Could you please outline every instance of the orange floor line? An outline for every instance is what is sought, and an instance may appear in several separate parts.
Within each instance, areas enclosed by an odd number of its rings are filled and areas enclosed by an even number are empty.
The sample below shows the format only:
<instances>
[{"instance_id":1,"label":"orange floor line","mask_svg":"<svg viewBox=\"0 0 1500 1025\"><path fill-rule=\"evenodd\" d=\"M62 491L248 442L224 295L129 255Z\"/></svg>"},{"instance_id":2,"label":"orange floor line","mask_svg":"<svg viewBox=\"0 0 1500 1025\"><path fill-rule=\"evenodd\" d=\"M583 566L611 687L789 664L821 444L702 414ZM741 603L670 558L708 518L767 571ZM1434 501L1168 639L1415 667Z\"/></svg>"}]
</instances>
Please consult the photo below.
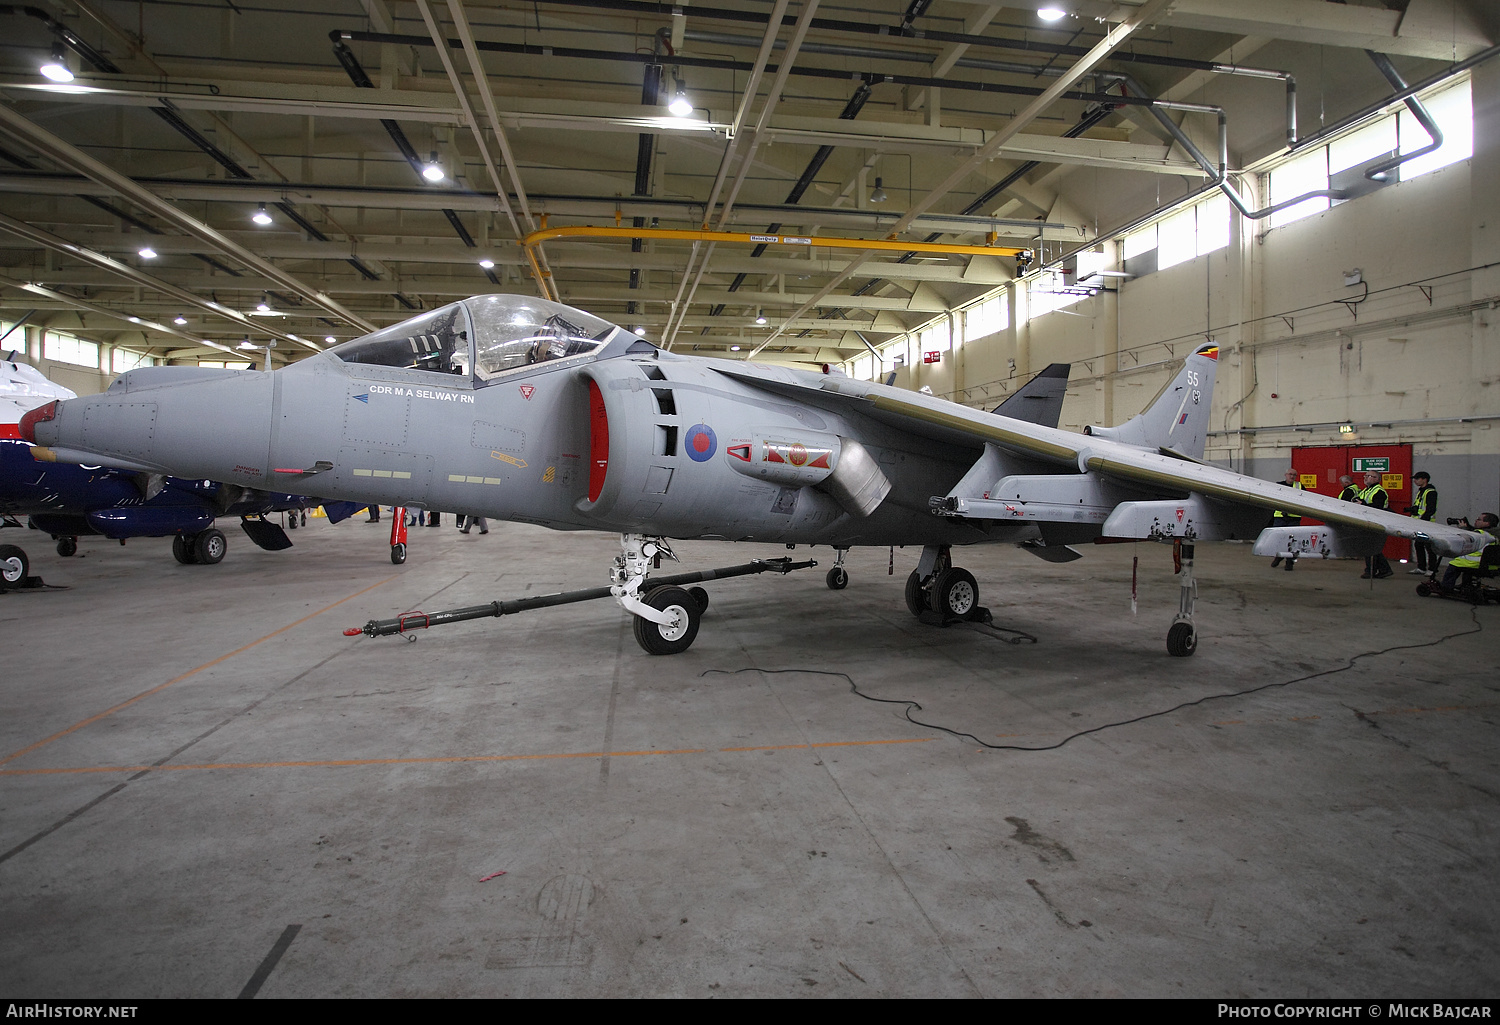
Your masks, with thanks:
<instances>
[{"instance_id":1,"label":"orange floor line","mask_svg":"<svg viewBox=\"0 0 1500 1025\"><path fill-rule=\"evenodd\" d=\"M391 576L367 587L222 656L186 672L54 734L0 759L0 766L8 763L136 703L198 673L221 663L243 652L326 612L395 578Z\"/></svg>"}]
</instances>

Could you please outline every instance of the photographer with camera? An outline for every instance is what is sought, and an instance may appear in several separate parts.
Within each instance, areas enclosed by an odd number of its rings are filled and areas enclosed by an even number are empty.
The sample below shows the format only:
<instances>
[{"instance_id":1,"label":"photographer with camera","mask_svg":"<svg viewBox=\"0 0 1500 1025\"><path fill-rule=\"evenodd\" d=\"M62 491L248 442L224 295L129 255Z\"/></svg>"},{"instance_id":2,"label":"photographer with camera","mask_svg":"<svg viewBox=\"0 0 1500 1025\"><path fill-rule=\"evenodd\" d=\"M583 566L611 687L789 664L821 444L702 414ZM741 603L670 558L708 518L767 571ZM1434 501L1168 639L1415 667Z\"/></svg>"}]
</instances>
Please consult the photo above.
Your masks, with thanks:
<instances>
[{"instance_id":1,"label":"photographer with camera","mask_svg":"<svg viewBox=\"0 0 1500 1025\"><path fill-rule=\"evenodd\" d=\"M1484 550L1483 545L1478 551L1451 560L1441 583L1443 590L1451 592L1456 589L1463 571L1477 569L1480 565ZM1471 524L1466 517L1457 519L1450 518L1446 521L1448 525L1478 531L1485 539L1484 546L1497 543L1496 530L1500 522L1500 516L1492 512L1487 512L1478 516L1476 523Z\"/></svg>"}]
</instances>

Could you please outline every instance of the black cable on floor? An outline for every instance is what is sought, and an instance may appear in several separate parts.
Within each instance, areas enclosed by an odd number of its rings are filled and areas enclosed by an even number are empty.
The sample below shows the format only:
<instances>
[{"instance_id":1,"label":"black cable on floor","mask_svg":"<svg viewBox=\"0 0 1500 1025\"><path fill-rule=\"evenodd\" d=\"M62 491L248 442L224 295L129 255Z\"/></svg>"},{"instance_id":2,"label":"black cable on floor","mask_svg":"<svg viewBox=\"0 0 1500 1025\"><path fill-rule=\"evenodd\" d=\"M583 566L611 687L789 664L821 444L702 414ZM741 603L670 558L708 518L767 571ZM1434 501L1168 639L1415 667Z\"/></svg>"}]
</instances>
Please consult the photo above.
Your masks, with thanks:
<instances>
[{"instance_id":1,"label":"black cable on floor","mask_svg":"<svg viewBox=\"0 0 1500 1025\"><path fill-rule=\"evenodd\" d=\"M1209 695L1161 710L1079 731L1054 744L1042 746L1000 745L988 743L971 734L936 724L914 719L911 714L912 709L921 710L923 706L915 700L879 698L863 693L847 673L826 670L793 668L777 669L744 668L736 670L710 669L700 673L700 677L712 674L735 675L746 672L769 674L798 673L839 677L845 680L854 694L868 701L906 705L902 715L913 724L970 740L988 749L1038 752L1056 750L1073 740L1091 734L1168 715L1180 710L1213 701L1244 696L1271 689L1280 688L1349 670L1359 661L1398 651L1432 647L1453 639L1483 631L1475 606L1469 610L1474 624L1473 629L1447 634L1431 641L1395 646L1359 653L1349 657L1343 665L1283 681L1275 682L1241 690Z\"/></svg>"}]
</instances>

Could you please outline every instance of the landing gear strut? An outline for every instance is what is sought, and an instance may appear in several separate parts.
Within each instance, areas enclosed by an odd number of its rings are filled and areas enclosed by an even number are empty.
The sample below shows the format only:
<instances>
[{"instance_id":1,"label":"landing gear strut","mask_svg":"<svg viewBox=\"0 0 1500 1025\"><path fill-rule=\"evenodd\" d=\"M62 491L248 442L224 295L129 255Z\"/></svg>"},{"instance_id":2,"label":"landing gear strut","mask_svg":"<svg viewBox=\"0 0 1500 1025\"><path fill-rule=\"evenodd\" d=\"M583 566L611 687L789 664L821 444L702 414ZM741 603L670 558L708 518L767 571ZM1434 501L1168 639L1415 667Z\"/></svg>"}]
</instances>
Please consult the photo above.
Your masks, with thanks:
<instances>
[{"instance_id":1,"label":"landing gear strut","mask_svg":"<svg viewBox=\"0 0 1500 1025\"><path fill-rule=\"evenodd\" d=\"M910 612L920 618L934 613L943 622L983 618L984 611L980 605L978 583L970 572L951 564L950 547L946 545L925 546L918 568L908 578L905 589L905 601Z\"/></svg>"},{"instance_id":2,"label":"landing gear strut","mask_svg":"<svg viewBox=\"0 0 1500 1025\"><path fill-rule=\"evenodd\" d=\"M1179 611L1170 628L1167 637L1167 649L1170 655L1178 657L1191 656L1196 649L1197 638L1192 619L1197 592L1196 582L1193 573L1194 545L1174 540L1174 560L1181 578Z\"/></svg>"},{"instance_id":3,"label":"landing gear strut","mask_svg":"<svg viewBox=\"0 0 1500 1025\"><path fill-rule=\"evenodd\" d=\"M848 548L836 548L835 564L827 573L825 579L828 588L832 590L841 590L847 587L849 578L848 574L844 567L844 563Z\"/></svg>"}]
</instances>

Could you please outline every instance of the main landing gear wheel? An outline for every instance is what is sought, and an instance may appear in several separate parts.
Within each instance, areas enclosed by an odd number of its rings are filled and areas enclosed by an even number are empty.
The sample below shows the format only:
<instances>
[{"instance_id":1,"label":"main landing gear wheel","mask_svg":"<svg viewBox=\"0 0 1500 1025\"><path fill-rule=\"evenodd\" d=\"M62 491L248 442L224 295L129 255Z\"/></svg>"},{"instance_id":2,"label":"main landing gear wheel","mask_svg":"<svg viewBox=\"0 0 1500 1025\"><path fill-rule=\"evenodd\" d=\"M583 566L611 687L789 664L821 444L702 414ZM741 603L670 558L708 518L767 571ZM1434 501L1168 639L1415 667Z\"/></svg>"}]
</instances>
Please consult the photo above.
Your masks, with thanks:
<instances>
[{"instance_id":1,"label":"main landing gear wheel","mask_svg":"<svg viewBox=\"0 0 1500 1025\"><path fill-rule=\"evenodd\" d=\"M21 548L11 545L0 545L0 580L9 585L19 585L24 583L29 571L29 561L27 556Z\"/></svg>"},{"instance_id":2,"label":"main landing gear wheel","mask_svg":"<svg viewBox=\"0 0 1500 1025\"><path fill-rule=\"evenodd\" d=\"M936 610L946 618L968 619L978 606L978 587L974 576L964 569L953 567L941 574L934 585L931 600Z\"/></svg>"},{"instance_id":3,"label":"main landing gear wheel","mask_svg":"<svg viewBox=\"0 0 1500 1025\"><path fill-rule=\"evenodd\" d=\"M927 596L921 585L921 578L918 570L913 570L907 580L904 593L906 605L913 616L920 617L927 609Z\"/></svg>"},{"instance_id":4,"label":"main landing gear wheel","mask_svg":"<svg viewBox=\"0 0 1500 1025\"><path fill-rule=\"evenodd\" d=\"M841 590L847 587L849 578L847 571L841 567L835 566L828 571L825 578L827 587L832 590Z\"/></svg>"},{"instance_id":5,"label":"main landing gear wheel","mask_svg":"<svg viewBox=\"0 0 1500 1025\"><path fill-rule=\"evenodd\" d=\"M1196 633L1192 624L1184 622L1178 622L1171 625L1167 638L1167 649L1170 655L1177 657L1184 657L1192 655L1195 651L1197 642Z\"/></svg>"},{"instance_id":6,"label":"main landing gear wheel","mask_svg":"<svg viewBox=\"0 0 1500 1025\"><path fill-rule=\"evenodd\" d=\"M405 543L398 543L391 546L390 556L392 564L401 565L406 561L407 551L407 547Z\"/></svg>"},{"instance_id":7,"label":"main landing gear wheel","mask_svg":"<svg viewBox=\"0 0 1500 1025\"><path fill-rule=\"evenodd\" d=\"M199 533L193 541L193 548L197 563L208 565L216 564L223 559L227 551L227 541L224 534L216 528L210 528Z\"/></svg>"},{"instance_id":8,"label":"main landing gear wheel","mask_svg":"<svg viewBox=\"0 0 1500 1025\"><path fill-rule=\"evenodd\" d=\"M198 562L194 547L193 539L181 534L173 536L172 545L173 556L180 564L192 564Z\"/></svg>"},{"instance_id":9,"label":"main landing gear wheel","mask_svg":"<svg viewBox=\"0 0 1500 1025\"><path fill-rule=\"evenodd\" d=\"M649 592L643 599L644 603L673 617L670 624L658 624L638 616L634 617L634 631L637 642L647 653L655 655L678 654L691 646L699 629L701 610L695 597L683 588L672 586L660 586Z\"/></svg>"},{"instance_id":10,"label":"main landing gear wheel","mask_svg":"<svg viewBox=\"0 0 1500 1025\"><path fill-rule=\"evenodd\" d=\"M72 536L63 536L57 540L56 549L59 556L66 557L70 557L75 555L78 547L77 542L77 538Z\"/></svg>"}]
</instances>

